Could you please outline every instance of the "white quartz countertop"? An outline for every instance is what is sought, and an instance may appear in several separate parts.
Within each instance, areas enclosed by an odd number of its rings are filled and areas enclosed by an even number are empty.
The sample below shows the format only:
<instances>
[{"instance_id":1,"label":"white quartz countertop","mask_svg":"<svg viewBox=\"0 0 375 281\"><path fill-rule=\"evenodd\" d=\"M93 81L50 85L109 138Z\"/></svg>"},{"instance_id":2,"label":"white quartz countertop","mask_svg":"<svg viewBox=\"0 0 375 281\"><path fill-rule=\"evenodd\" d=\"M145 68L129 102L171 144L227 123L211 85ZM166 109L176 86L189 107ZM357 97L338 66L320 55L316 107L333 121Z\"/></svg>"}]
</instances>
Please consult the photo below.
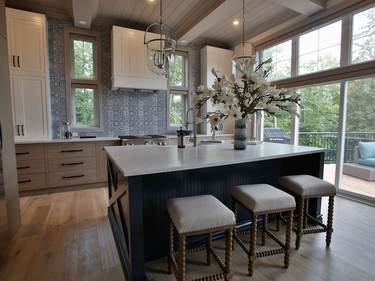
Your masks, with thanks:
<instances>
[{"instance_id":1,"label":"white quartz countertop","mask_svg":"<svg viewBox=\"0 0 375 281\"><path fill-rule=\"evenodd\" d=\"M184 148L178 148L174 145L160 146L155 145L145 146L124 146L104 147L109 157L114 163L125 177L176 171L227 165L250 162L315 153L325 151L325 149L265 142L257 145L248 145L246 150L234 150L233 144L229 143L219 144L205 144L195 147L188 145Z\"/></svg>"}]
</instances>

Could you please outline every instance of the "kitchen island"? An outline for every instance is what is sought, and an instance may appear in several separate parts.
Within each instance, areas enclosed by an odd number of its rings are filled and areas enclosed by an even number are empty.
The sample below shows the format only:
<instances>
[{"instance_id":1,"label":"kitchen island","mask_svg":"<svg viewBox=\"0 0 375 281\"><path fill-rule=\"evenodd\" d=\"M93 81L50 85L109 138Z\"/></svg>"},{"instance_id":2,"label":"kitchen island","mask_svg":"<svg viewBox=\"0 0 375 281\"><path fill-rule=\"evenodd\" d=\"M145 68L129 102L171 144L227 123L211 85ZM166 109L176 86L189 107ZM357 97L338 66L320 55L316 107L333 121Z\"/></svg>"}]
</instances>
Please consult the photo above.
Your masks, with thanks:
<instances>
[{"instance_id":1,"label":"kitchen island","mask_svg":"<svg viewBox=\"0 0 375 281\"><path fill-rule=\"evenodd\" d=\"M294 174L307 174L322 178L324 162L324 149L272 143L263 143L256 145L248 145L247 149L241 151L233 149L233 144L224 144L189 146L180 150L175 146L137 146L105 147L108 155L109 189L109 217L126 279L131 280L147 280L144 270L144 262L167 255L167 228L168 220L165 204L166 200L173 197L190 196L202 194L212 194L229 207L231 206L231 187L238 184L266 183L277 186L279 176ZM316 200L310 204L309 212L316 217L320 217L320 201ZM248 224L248 216L243 212L239 212L239 226ZM198 243L200 239L187 241L191 245Z\"/></svg>"}]
</instances>

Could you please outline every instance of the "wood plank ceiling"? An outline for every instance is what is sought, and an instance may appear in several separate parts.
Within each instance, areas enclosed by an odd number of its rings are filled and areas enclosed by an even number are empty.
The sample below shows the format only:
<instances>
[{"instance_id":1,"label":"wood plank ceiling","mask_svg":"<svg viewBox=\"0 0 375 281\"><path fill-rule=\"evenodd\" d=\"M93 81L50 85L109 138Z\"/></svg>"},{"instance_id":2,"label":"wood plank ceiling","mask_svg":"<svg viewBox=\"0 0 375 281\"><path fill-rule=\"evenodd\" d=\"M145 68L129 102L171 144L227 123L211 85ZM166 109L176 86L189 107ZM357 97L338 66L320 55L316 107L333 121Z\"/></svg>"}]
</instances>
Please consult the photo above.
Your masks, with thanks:
<instances>
[{"instance_id":1,"label":"wood plank ceiling","mask_svg":"<svg viewBox=\"0 0 375 281\"><path fill-rule=\"evenodd\" d=\"M242 42L242 0L163 0L163 22L172 27L176 34L180 44L193 42L203 45L210 45L227 48L232 48ZM49 16L73 21L77 27L88 28L95 24L104 25L118 25L143 30L152 23L159 21L159 0L150 1L150 0L89 0L5 0L6 6L45 14ZM245 40L249 39L289 22L301 21L316 13L325 10L328 2L332 1L339 2L344 0L245 0ZM234 20L239 20L240 24L236 26L232 25ZM180 43L184 39L186 43ZM81 22L86 21L86 25Z\"/></svg>"}]
</instances>

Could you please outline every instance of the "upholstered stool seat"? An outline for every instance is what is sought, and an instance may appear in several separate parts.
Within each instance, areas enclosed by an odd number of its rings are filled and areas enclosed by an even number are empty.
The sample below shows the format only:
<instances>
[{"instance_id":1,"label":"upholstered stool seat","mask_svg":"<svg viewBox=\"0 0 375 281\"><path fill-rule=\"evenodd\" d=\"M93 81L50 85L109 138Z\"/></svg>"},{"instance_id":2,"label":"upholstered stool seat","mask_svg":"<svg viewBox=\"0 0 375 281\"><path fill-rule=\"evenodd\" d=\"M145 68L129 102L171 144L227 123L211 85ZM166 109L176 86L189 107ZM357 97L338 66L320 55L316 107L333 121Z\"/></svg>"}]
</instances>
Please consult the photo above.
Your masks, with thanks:
<instances>
[{"instance_id":1,"label":"upholstered stool seat","mask_svg":"<svg viewBox=\"0 0 375 281\"><path fill-rule=\"evenodd\" d=\"M169 199L166 204L170 220L169 227L169 240L168 267L170 272L174 271L177 281L181 281L185 280L185 260L186 250L185 243L186 237L202 234L207 234L207 263L210 264L211 260L211 255L215 258L223 272L200 278L199 280L216 280L220 279L231 280L232 276L230 265L231 267L232 233L236 223L234 213L216 198L211 195L202 195L198 196L185 197ZM212 247L212 231L226 230L226 239L225 262L223 263ZM179 237L178 256L174 252L174 244L173 240L174 228L177 232Z\"/></svg>"},{"instance_id":2,"label":"upholstered stool seat","mask_svg":"<svg viewBox=\"0 0 375 281\"><path fill-rule=\"evenodd\" d=\"M280 254L284 254L284 267L288 269L289 263L290 241L293 216L293 211L296 205L294 197L268 184L254 184L250 185L245 185L235 186L232 190L232 195L233 209L236 216L238 211L238 204L239 204L251 213L250 246L248 249L235 231L234 238L249 257L248 270L249 275L253 276L254 261L257 258ZM268 215L275 213L277 214L284 211L287 215L287 224L285 238L285 243L278 239L268 228ZM263 216L262 233L262 245L265 245L266 234L279 244L280 248L259 252L255 252L257 229L257 223L259 214Z\"/></svg>"},{"instance_id":3,"label":"upholstered stool seat","mask_svg":"<svg viewBox=\"0 0 375 281\"><path fill-rule=\"evenodd\" d=\"M296 232L296 241L295 248L299 249L302 235L306 234L312 234L326 232L326 246L329 247L331 242L332 232L333 212L334 198L336 194L336 187L332 184L319 178L308 175L293 175L289 176L284 176L279 179L279 185L288 192L296 197L298 213L297 227L292 229ZM309 201L310 198L319 198L329 196L328 209L327 224L325 224L313 217L308 213ZM314 222L320 226L319 228L313 228L307 229L307 223L308 219Z\"/></svg>"}]
</instances>

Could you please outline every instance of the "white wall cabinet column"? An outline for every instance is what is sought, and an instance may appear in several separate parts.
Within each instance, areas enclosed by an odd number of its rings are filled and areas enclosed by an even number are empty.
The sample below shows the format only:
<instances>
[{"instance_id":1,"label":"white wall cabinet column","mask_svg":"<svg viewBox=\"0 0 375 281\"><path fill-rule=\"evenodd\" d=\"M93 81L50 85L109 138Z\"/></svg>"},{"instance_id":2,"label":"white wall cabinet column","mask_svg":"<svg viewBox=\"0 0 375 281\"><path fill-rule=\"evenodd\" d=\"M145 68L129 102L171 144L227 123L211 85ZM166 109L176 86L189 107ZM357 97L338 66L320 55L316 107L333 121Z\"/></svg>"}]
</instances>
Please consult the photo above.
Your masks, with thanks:
<instances>
[{"instance_id":1,"label":"white wall cabinet column","mask_svg":"<svg viewBox=\"0 0 375 281\"><path fill-rule=\"evenodd\" d=\"M5 28L5 5L4 0L0 0L0 83L1 87L0 92L0 117L1 131L0 162L0 218L0 252L3 250L9 240L19 228L21 219L20 214L18 189L16 163L15 148L12 125L11 97L9 81L9 68L7 62L7 42Z\"/></svg>"},{"instance_id":2,"label":"white wall cabinet column","mask_svg":"<svg viewBox=\"0 0 375 281\"><path fill-rule=\"evenodd\" d=\"M207 46L201 49L201 84L211 89L216 77L212 74L211 69L214 68L217 70L220 77L225 74L229 77L232 73L232 64L231 60L233 52L234 51L210 46ZM234 121L229 119L224 122L222 130L221 130L216 134L228 134L234 132ZM201 116L205 116L207 112L212 112L218 109L218 106L213 106L209 100L201 110ZM209 123L201 123L201 133L206 134L211 134L211 127Z\"/></svg>"},{"instance_id":3,"label":"white wall cabinet column","mask_svg":"<svg viewBox=\"0 0 375 281\"><path fill-rule=\"evenodd\" d=\"M7 30L8 38L8 61L10 72L11 91L12 95L13 123L13 129L16 139L41 139L50 138L49 89L46 29L46 19L44 15L7 8L6 9Z\"/></svg>"}]
</instances>

